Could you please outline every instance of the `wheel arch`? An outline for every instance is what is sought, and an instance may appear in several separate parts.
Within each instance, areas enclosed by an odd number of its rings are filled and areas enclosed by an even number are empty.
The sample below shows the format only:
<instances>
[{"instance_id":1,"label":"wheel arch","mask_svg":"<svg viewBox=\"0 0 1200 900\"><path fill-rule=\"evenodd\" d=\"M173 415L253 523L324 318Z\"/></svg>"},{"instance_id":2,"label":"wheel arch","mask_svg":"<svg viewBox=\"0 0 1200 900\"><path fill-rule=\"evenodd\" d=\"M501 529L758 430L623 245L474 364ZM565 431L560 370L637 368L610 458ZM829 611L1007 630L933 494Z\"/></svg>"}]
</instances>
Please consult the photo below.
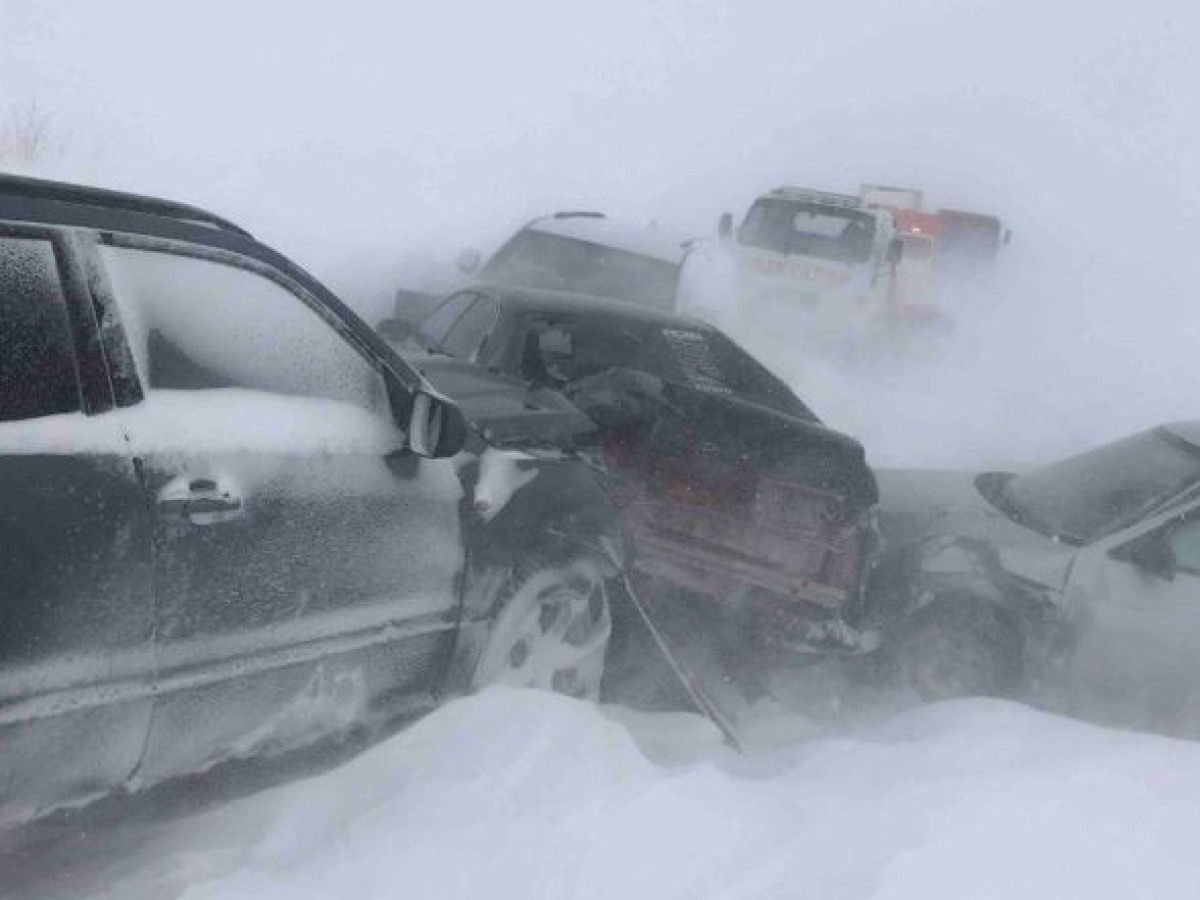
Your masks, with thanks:
<instances>
[{"instance_id":1,"label":"wheel arch","mask_svg":"<svg viewBox=\"0 0 1200 900\"><path fill-rule=\"evenodd\" d=\"M617 584L622 578L624 540L619 511L602 487L595 472L577 458L568 456L545 458L529 456L522 461L525 468L535 473L510 495L500 509L491 515L483 515L475 506L480 463L473 461L460 472L464 486L463 508L465 561L462 576L462 610L457 638L444 685L444 692L455 694L469 690L474 669L482 653L507 587L514 581L549 566L587 555L604 565L603 576ZM620 596L619 591L609 590L609 599Z\"/></svg>"},{"instance_id":2,"label":"wheel arch","mask_svg":"<svg viewBox=\"0 0 1200 900\"><path fill-rule=\"evenodd\" d=\"M960 588L926 592L899 625L895 638L902 648L911 635L924 628L935 625L969 629L975 633L986 636L987 642L999 651L999 659L1003 666L1002 686L1005 691L1017 691L1028 676L1026 659L1028 638L1024 618L1013 602L1005 602L1003 595Z\"/></svg>"}]
</instances>

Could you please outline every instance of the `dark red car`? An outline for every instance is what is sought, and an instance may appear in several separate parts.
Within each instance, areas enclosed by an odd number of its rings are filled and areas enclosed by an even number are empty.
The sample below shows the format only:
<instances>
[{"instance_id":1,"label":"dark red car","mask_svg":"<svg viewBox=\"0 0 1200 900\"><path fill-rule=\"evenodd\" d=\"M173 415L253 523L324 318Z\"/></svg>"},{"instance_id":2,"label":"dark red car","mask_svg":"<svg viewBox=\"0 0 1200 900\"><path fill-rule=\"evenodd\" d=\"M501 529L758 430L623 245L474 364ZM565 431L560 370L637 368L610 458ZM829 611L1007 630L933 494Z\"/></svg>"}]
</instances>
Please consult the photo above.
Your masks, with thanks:
<instances>
[{"instance_id":1,"label":"dark red car","mask_svg":"<svg viewBox=\"0 0 1200 900\"><path fill-rule=\"evenodd\" d=\"M721 332L691 317L607 299L530 289L480 287L453 294L424 319L411 338L424 349L407 353L407 359L460 405L469 420L476 410L495 410L494 396L521 384L544 410L548 394L562 398L563 414L546 416L545 443L587 448L623 513L637 595L649 606L683 598L707 634L736 632L762 651L863 650L864 583L876 554L876 484L860 443L825 426L787 386ZM503 445L504 422L478 422L494 447ZM380 329L398 338L405 331L392 319ZM580 410L595 428L579 427Z\"/></svg>"}]
</instances>

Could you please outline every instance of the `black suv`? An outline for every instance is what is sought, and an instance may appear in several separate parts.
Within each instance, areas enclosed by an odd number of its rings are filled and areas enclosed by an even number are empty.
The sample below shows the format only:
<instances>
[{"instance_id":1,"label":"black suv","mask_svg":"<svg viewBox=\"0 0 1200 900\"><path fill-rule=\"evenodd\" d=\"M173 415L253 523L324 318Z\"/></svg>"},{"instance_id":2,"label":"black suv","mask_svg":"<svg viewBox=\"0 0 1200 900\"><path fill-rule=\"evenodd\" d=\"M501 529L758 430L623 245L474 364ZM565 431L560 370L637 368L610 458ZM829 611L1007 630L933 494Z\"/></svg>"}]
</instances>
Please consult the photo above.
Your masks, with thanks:
<instances>
[{"instance_id":1,"label":"black suv","mask_svg":"<svg viewBox=\"0 0 1200 900\"><path fill-rule=\"evenodd\" d=\"M280 753L429 708L446 695L491 681L552 687L577 695L596 696L611 625L608 600L621 544L617 515L585 466L561 452L521 446L519 414L510 415L505 449L489 448L448 401L315 279L235 225L201 210L161 200L0 175L0 675L0 829L117 789L203 771L231 759Z\"/></svg>"}]
</instances>

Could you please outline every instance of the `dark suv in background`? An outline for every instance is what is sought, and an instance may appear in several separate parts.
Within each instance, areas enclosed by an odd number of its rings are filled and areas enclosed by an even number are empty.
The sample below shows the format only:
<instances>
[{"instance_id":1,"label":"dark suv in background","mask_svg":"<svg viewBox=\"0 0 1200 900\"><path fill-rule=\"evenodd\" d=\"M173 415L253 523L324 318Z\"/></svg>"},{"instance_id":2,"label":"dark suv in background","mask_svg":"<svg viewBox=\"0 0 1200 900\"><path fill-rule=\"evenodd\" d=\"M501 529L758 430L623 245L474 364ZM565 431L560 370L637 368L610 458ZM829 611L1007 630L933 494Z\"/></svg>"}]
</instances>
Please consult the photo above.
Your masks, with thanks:
<instances>
[{"instance_id":1,"label":"dark suv in background","mask_svg":"<svg viewBox=\"0 0 1200 900\"><path fill-rule=\"evenodd\" d=\"M621 543L617 515L585 465L521 437L520 415L509 416L506 450L490 449L447 400L315 279L235 225L199 209L149 198L0 175L0 308L5 352L0 357L0 830L66 804L203 771L234 758L277 754L430 708L448 694L491 681L552 687L583 697L597 695L611 622L608 601ZM519 455L520 484L506 477Z\"/></svg>"}]
</instances>

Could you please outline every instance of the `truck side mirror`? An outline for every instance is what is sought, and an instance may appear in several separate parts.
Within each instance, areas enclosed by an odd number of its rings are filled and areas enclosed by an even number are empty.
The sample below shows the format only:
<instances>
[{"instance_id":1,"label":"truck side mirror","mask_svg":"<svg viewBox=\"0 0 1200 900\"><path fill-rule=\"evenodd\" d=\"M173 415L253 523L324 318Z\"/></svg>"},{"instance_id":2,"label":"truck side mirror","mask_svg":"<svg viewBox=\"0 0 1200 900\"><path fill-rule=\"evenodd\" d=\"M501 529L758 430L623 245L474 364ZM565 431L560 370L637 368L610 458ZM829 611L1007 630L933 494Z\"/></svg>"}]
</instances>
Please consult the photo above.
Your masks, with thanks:
<instances>
[{"instance_id":1,"label":"truck side mirror","mask_svg":"<svg viewBox=\"0 0 1200 900\"><path fill-rule=\"evenodd\" d=\"M888 245L887 252L887 260L892 265L897 265L902 262L904 255L904 244L902 240L898 238L892 238Z\"/></svg>"},{"instance_id":2,"label":"truck side mirror","mask_svg":"<svg viewBox=\"0 0 1200 900\"><path fill-rule=\"evenodd\" d=\"M723 239L729 239L733 232L733 218L731 213L726 212L721 214L718 223L717 232L719 237Z\"/></svg>"}]
</instances>

